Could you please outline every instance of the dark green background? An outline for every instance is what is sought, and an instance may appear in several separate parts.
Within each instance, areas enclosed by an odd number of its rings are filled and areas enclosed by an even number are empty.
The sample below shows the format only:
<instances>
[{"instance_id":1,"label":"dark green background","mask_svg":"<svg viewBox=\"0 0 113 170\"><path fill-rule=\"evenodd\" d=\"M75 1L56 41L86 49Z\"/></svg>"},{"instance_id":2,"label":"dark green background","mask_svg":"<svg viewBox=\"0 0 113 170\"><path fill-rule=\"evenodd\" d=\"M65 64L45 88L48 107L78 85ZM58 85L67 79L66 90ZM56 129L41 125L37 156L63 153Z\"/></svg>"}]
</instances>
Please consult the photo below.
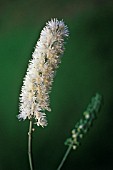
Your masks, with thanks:
<instances>
[{"instance_id":1,"label":"dark green background","mask_svg":"<svg viewBox=\"0 0 113 170\"><path fill-rule=\"evenodd\" d=\"M63 18L69 28L70 36L66 45L66 50L54 81L51 96L51 104L52 112L47 113L48 125L45 129L36 126L33 138L33 151L35 170L55 170L60 162L63 155L67 148L64 144L64 141L71 135L71 131L74 126L87 106L91 97L97 92L101 93L104 97L104 105L94 125L82 141L82 144L77 151L72 151L64 165L63 170L113 170L113 86L113 2L109 0L104 1L100 0L81 1L73 0L52 0L47 1L45 0L19 0L11 1L0 0L0 170L29 170L27 151L27 135L29 123L27 120L23 122L19 122L16 116L18 113L19 96L23 78L25 74L29 59L30 59L36 42L39 37L39 33L47 21L55 17L59 19Z\"/></svg>"}]
</instances>

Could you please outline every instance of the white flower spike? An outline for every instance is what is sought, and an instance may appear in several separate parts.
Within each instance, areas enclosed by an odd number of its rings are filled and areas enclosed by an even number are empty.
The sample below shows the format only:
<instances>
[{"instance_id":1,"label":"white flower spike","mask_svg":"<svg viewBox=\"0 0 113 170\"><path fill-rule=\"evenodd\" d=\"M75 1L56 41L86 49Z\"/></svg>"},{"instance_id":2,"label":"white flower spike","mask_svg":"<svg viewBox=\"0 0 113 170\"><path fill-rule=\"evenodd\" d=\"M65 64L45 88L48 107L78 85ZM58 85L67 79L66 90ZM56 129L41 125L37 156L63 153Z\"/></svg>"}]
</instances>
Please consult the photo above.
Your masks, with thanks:
<instances>
[{"instance_id":1,"label":"white flower spike","mask_svg":"<svg viewBox=\"0 0 113 170\"><path fill-rule=\"evenodd\" d=\"M29 64L26 75L24 79L23 84L21 91L20 98L20 105L19 110L20 108L20 113L18 116L19 119L23 119L24 120L28 118L28 119L35 118L36 122L37 125L43 127L47 125L45 110L50 111L51 111L50 107L49 106L49 95L52 85L52 84L56 69L57 69L59 64L61 61L61 57L64 51L64 40L66 36L67 38L69 34L67 26L64 24L63 20L59 21L56 19L51 19L46 25L43 29L40 35L39 41L37 43L34 51L32 55L32 58Z\"/></svg>"}]
</instances>

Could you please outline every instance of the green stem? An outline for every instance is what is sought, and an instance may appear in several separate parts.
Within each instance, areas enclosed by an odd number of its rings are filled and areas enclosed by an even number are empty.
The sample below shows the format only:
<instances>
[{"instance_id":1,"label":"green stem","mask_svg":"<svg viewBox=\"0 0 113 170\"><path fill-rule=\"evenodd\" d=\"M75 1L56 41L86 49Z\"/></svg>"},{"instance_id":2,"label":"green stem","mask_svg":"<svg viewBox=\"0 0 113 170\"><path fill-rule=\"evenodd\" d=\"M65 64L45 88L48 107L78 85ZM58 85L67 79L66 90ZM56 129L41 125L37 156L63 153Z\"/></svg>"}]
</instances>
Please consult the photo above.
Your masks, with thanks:
<instances>
[{"instance_id":1,"label":"green stem","mask_svg":"<svg viewBox=\"0 0 113 170\"><path fill-rule=\"evenodd\" d=\"M32 159L32 145L31 147L32 141L32 120L30 120L29 130L28 135L28 154L29 160L30 170L33 170Z\"/></svg>"},{"instance_id":2,"label":"green stem","mask_svg":"<svg viewBox=\"0 0 113 170\"><path fill-rule=\"evenodd\" d=\"M60 170L64 163L68 155L71 150L72 146L72 144L70 144L62 160L59 166L58 166L57 170Z\"/></svg>"}]
</instances>

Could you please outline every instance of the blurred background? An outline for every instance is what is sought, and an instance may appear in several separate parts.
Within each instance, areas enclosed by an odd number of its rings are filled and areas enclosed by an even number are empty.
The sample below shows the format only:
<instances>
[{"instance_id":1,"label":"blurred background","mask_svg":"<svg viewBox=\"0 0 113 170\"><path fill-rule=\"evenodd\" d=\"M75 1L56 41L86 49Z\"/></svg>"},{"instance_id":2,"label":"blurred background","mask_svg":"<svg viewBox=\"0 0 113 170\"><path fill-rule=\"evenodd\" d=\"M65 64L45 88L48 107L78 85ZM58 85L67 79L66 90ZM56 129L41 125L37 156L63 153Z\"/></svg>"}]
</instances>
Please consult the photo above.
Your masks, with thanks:
<instances>
[{"instance_id":1,"label":"blurred background","mask_svg":"<svg viewBox=\"0 0 113 170\"><path fill-rule=\"evenodd\" d=\"M43 128L35 126L35 131L33 135L33 148L34 170L56 170L67 148L64 144L64 141L71 136L71 131L74 127L75 123L79 120L83 112L86 108L92 96L97 92L103 95L104 99L104 104L101 111L98 115L96 120L93 126L83 139L80 147L76 151L72 151L69 156L62 169L63 170L113 170L113 121L113 65L113 0L90 0L85 1L81 0L27 0L0 0L0 170L29 170L29 165L27 151L27 144L29 121L18 121L17 116L19 112L18 107L20 90L22 85L23 78L26 72L28 62L31 57L35 45L40 33L46 22L52 18L64 19L65 23L69 26L70 36L66 45L66 50L54 81L50 99L51 97L51 104L52 112L47 113L48 125L47 127Z\"/></svg>"}]
</instances>

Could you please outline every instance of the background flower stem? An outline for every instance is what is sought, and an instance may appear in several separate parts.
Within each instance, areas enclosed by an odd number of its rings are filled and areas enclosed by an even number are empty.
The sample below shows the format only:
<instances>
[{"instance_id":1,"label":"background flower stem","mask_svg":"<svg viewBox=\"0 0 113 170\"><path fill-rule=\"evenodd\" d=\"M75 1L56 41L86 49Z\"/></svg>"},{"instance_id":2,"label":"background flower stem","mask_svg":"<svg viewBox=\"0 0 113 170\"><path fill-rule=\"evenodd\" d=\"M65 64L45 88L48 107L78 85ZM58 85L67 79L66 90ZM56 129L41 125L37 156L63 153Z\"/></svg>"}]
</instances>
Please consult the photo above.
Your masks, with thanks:
<instances>
[{"instance_id":1,"label":"background flower stem","mask_svg":"<svg viewBox=\"0 0 113 170\"><path fill-rule=\"evenodd\" d=\"M68 155L71 150L73 143L72 145L70 144L62 160L59 166L58 166L57 170L60 170L64 163Z\"/></svg>"},{"instance_id":2,"label":"background flower stem","mask_svg":"<svg viewBox=\"0 0 113 170\"><path fill-rule=\"evenodd\" d=\"M29 130L28 135L28 154L29 160L30 170L33 170L32 157L32 120L30 120Z\"/></svg>"}]
</instances>

